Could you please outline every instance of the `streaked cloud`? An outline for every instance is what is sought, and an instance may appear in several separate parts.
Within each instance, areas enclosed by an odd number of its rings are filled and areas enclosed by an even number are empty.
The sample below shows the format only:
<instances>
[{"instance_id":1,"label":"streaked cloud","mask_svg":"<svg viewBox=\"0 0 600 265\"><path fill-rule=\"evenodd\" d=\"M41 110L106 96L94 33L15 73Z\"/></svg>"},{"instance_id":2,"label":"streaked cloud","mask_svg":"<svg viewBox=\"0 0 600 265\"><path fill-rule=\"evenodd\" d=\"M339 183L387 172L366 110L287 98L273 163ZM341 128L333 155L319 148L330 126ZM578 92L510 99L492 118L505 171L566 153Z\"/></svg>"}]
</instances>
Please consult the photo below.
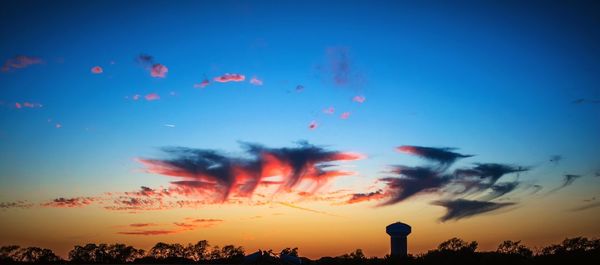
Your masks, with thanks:
<instances>
[{"instance_id":1,"label":"streaked cloud","mask_svg":"<svg viewBox=\"0 0 600 265\"><path fill-rule=\"evenodd\" d=\"M515 203L508 202L506 203L501 203L486 201L481 201L461 199L455 200L444 200L433 202L434 205L445 207L447 210L446 214L439 219L443 222L450 220L457 220L487 213L503 208L515 205Z\"/></svg>"},{"instance_id":2,"label":"streaked cloud","mask_svg":"<svg viewBox=\"0 0 600 265\"><path fill-rule=\"evenodd\" d=\"M41 64L44 62L41 58L37 57L21 55L17 55L17 56L7 59L0 70L3 72L7 72L16 69L22 69L32 65Z\"/></svg>"}]
</instances>

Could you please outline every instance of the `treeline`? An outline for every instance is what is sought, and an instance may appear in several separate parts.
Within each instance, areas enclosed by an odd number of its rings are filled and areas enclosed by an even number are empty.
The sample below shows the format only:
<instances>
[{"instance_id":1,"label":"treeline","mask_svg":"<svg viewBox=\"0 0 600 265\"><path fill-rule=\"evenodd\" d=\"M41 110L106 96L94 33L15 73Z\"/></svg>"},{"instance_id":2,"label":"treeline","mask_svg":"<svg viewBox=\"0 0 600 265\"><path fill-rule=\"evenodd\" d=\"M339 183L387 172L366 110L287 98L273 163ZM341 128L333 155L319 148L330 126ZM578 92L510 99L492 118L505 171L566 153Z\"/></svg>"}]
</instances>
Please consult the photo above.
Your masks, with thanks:
<instances>
[{"instance_id":1,"label":"treeline","mask_svg":"<svg viewBox=\"0 0 600 265\"><path fill-rule=\"evenodd\" d=\"M149 264L286 264L332 265L353 264L375 265L408 264L508 264L512 265L547 264L600 264L600 239L590 240L584 237L567 238L559 244L555 244L539 249L533 250L525 246L519 241L505 241L500 244L496 251L477 252L478 242L467 242L458 238L453 238L443 242L435 249L419 255L400 258L386 256L382 258L378 257L366 257L361 249L336 257L324 257L314 260L298 256L298 248L286 248L277 253L271 250L255 252L247 256L243 248L232 245L220 246L210 246L208 242L204 240L186 246L179 244L158 243L147 251L123 244L87 244L83 246L76 246L69 252L66 260L56 255L52 250L35 247L4 246L0 247L0 264L28 264L32 263L45 264L122 264L126 263Z\"/></svg>"}]
</instances>

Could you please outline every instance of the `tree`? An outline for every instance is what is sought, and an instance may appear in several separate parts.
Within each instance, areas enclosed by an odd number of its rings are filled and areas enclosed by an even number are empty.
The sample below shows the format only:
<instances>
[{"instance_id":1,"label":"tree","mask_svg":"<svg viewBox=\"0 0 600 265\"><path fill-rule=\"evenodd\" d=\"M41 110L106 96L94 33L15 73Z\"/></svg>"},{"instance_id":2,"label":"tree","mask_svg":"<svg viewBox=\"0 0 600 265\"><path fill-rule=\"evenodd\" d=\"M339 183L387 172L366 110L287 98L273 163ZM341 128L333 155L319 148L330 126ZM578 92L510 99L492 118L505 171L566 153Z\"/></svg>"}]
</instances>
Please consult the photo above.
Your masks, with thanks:
<instances>
[{"instance_id":1,"label":"tree","mask_svg":"<svg viewBox=\"0 0 600 265\"><path fill-rule=\"evenodd\" d=\"M209 254L208 249L210 245L209 245L208 241L204 240L200 240L202 241L198 241L195 245L189 244L185 249L185 257L192 260L197 261L208 259Z\"/></svg>"},{"instance_id":2,"label":"tree","mask_svg":"<svg viewBox=\"0 0 600 265\"><path fill-rule=\"evenodd\" d=\"M220 250L219 246L214 246L212 250L210 252L209 256L211 260L217 260L222 258L221 250Z\"/></svg>"},{"instance_id":3,"label":"tree","mask_svg":"<svg viewBox=\"0 0 600 265\"><path fill-rule=\"evenodd\" d=\"M221 250L221 258L227 259L231 259L241 257L243 257L245 252L243 248L244 247L238 246L240 247L236 247L233 245L225 245Z\"/></svg>"},{"instance_id":4,"label":"tree","mask_svg":"<svg viewBox=\"0 0 600 265\"><path fill-rule=\"evenodd\" d=\"M470 242L472 243L467 243L467 242L459 238L455 237L443 242L438 246L438 250L442 251L459 252L473 252L477 249L478 243L475 241Z\"/></svg>"},{"instance_id":5,"label":"tree","mask_svg":"<svg viewBox=\"0 0 600 265\"><path fill-rule=\"evenodd\" d=\"M21 248L16 251L12 257L13 261L19 262L34 263L50 263L57 262L61 260L58 256L54 254L52 250L48 249L44 249L37 247L30 247L26 248Z\"/></svg>"},{"instance_id":6,"label":"tree","mask_svg":"<svg viewBox=\"0 0 600 265\"><path fill-rule=\"evenodd\" d=\"M525 246L521 244L521 241L512 241L508 240L503 242L498 246L497 251L497 252L502 254L517 255L525 257L531 257L533 253L530 249Z\"/></svg>"},{"instance_id":7,"label":"tree","mask_svg":"<svg viewBox=\"0 0 600 265\"><path fill-rule=\"evenodd\" d=\"M292 248L286 248L282 250L281 249L280 255L285 255L298 257L298 248L296 247Z\"/></svg>"},{"instance_id":8,"label":"tree","mask_svg":"<svg viewBox=\"0 0 600 265\"><path fill-rule=\"evenodd\" d=\"M160 242L155 245L155 246L151 248L148 254L148 256L152 257L156 259L179 258L183 258L185 253L184 252L184 247L180 244L169 244L161 242Z\"/></svg>"},{"instance_id":9,"label":"tree","mask_svg":"<svg viewBox=\"0 0 600 265\"><path fill-rule=\"evenodd\" d=\"M11 261L13 260L13 256L14 254L20 247L16 245L11 245L7 246L4 246L0 247L0 261Z\"/></svg>"}]
</instances>

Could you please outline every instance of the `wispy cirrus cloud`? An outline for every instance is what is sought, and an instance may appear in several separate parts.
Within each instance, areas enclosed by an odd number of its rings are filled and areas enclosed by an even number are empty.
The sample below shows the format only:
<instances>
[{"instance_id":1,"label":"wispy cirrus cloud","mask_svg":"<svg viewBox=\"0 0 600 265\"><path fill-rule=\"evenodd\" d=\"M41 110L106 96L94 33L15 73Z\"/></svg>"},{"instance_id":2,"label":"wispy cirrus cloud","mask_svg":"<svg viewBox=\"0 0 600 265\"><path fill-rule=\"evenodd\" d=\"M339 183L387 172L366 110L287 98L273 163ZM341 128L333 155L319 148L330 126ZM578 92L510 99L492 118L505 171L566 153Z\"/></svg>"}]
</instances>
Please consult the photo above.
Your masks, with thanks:
<instances>
[{"instance_id":1,"label":"wispy cirrus cloud","mask_svg":"<svg viewBox=\"0 0 600 265\"><path fill-rule=\"evenodd\" d=\"M439 163L442 167L446 168L450 165L454 163L457 159L471 157L474 155L466 155L454 152L452 151L457 149L456 148L442 147L443 148L428 147L418 146L404 145L397 148L397 151L414 155L421 157L427 160L432 161Z\"/></svg>"},{"instance_id":2,"label":"wispy cirrus cloud","mask_svg":"<svg viewBox=\"0 0 600 265\"><path fill-rule=\"evenodd\" d=\"M434 205L445 207L447 210L446 214L440 218L440 221L457 220L487 213L503 208L515 205L515 203L509 202L505 203L501 203L488 201L481 201L461 199L454 200L445 200L433 202Z\"/></svg>"},{"instance_id":3,"label":"wispy cirrus cloud","mask_svg":"<svg viewBox=\"0 0 600 265\"><path fill-rule=\"evenodd\" d=\"M7 72L16 69L22 69L32 65L40 64L44 63L42 59L38 57L21 55L17 55L17 56L10 58L5 61L3 65L0 69L0 71L5 72Z\"/></svg>"}]
</instances>

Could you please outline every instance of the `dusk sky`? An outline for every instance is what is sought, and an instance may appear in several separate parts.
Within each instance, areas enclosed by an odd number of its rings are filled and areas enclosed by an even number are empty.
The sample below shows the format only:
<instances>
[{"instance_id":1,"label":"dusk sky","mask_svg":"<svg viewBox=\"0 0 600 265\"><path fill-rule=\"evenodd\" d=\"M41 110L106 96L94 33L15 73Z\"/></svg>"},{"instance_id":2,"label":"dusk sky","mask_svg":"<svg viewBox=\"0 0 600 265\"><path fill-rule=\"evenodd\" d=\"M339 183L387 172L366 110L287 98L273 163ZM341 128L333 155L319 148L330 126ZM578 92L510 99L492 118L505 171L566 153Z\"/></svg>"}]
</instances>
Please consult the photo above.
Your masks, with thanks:
<instances>
[{"instance_id":1,"label":"dusk sky","mask_svg":"<svg viewBox=\"0 0 600 265\"><path fill-rule=\"evenodd\" d=\"M301 255L309 257L334 256L362 247L368 257L389 254L389 239L384 226L399 221L412 225L408 252L421 253L452 237L479 241L481 249L494 249L502 240L520 240L533 248L576 236L600 237L600 5L594 1L69 1L1 1L0 6L0 243L51 248L64 258L74 244L122 242L146 249L160 241L186 243L207 239L212 245L239 244L248 251L297 247Z\"/></svg>"}]
</instances>

